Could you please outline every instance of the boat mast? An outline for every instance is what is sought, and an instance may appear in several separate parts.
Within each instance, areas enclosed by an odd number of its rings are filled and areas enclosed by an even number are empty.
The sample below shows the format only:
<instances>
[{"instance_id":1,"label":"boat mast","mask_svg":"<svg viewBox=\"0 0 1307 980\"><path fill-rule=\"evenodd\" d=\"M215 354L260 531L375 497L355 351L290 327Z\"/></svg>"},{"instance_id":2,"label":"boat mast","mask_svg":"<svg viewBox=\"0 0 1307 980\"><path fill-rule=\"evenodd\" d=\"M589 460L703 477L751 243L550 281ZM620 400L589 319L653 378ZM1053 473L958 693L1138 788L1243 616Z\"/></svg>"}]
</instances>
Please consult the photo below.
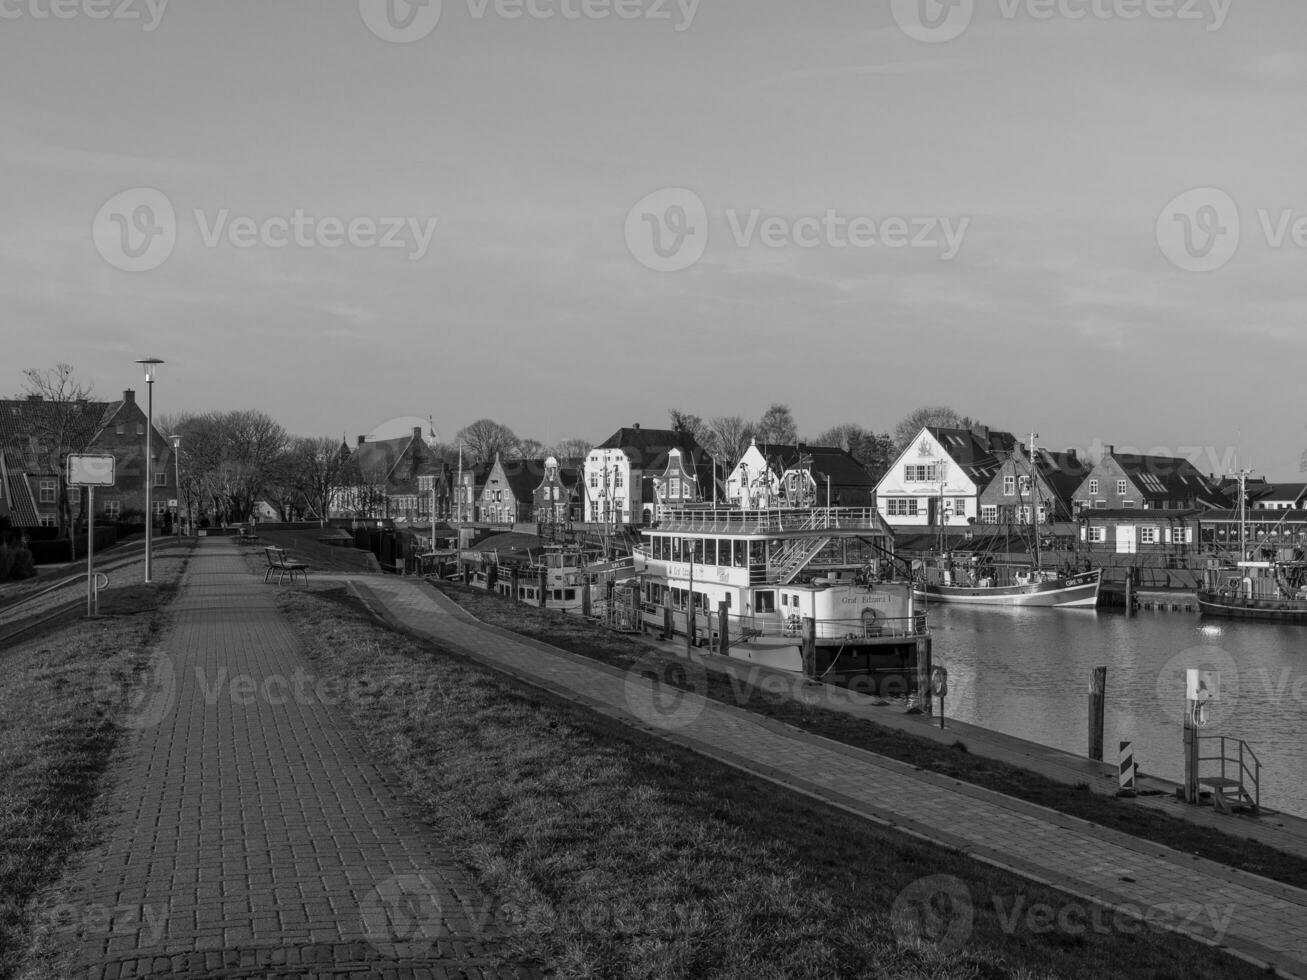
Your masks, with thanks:
<instances>
[{"instance_id":1,"label":"boat mast","mask_svg":"<svg viewBox=\"0 0 1307 980\"><path fill-rule=\"evenodd\" d=\"M1031 493L1031 525L1035 562L1034 566L1036 570L1042 568L1042 557L1040 547L1040 534L1038 524L1038 513L1037 509L1038 495L1035 477L1036 441L1038 433L1030 432L1028 468Z\"/></svg>"}]
</instances>

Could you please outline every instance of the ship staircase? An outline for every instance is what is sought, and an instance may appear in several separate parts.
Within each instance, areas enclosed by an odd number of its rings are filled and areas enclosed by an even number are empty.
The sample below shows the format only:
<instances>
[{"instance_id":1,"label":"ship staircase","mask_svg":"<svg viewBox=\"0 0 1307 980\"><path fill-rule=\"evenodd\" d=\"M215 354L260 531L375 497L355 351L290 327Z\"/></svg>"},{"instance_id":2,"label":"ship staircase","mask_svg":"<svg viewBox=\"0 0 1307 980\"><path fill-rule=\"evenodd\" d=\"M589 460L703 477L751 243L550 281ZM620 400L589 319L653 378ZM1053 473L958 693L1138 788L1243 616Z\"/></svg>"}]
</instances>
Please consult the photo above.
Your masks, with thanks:
<instances>
[{"instance_id":1,"label":"ship staircase","mask_svg":"<svg viewBox=\"0 0 1307 980\"><path fill-rule=\"evenodd\" d=\"M1214 805L1219 812L1230 814L1240 808L1256 814L1260 813L1260 784L1261 764L1251 747L1243 740L1228 736L1199 736L1198 785L1210 788ZM1206 763L1219 763L1219 774L1204 775L1202 765ZM1203 755L1205 743L1215 750L1215 754Z\"/></svg>"},{"instance_id":2,"label":"ship staircase","mask_svg":"<svg viewBox=\"0 0 1307 980\"><path fill-rule=\"evenodd\" d=\"M788 544L776 555L772 557L770 564L770 579L779 584L790 584L797 574L805 567L831 542L832 537L817 537L796 539Z\"/></svg>"}]
</instances>

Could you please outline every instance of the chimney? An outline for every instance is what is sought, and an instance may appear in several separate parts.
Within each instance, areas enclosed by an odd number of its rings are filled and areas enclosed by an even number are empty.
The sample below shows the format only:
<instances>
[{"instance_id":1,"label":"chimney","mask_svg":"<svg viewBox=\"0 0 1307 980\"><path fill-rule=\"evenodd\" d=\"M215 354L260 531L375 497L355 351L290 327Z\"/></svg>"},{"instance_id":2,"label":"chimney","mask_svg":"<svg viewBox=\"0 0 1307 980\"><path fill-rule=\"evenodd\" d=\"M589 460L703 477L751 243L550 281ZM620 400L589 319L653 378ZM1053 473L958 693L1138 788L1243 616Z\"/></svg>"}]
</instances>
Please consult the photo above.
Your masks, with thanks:
<instances>
[{"instance_id":1,"label":"chimney","mask_svg":"<svg viewBox=\"0 0 1307 980\"><path fill-rule=\"evenodd\" d=\"M633 424L632 428L635 430L639 430L640 428L640 422L639 424L638 422Z\"/></svg>"},{"instance_id":2,"label":"chimney","mask_svg":"<svg viewBox=\"0 0 1307 980\"><path fill-rule=\"evenodd\" d=\"M359 435L357 438L357 446L360 447L364 446L366 442L366 435Z\"/></svg>"},{"instance_id":3,"label":"chimney","mask_svg":"<svg viewBox=\"0 0 1307 980\"><path fill-rule=\"evenodd\" d=\"M1068 448L1064 450L1064 452L1070 462L1074 463L1078 462L1077 450L1074 448Z\"/></svg>"},{"instance_id":4,"label":"chimney","mask_svg":"<svg viewBox=\"0 0 1307 980\"><path fill-rule=\"evenodd\" d=\"M412 430L414 439L420 441L422 438L422 428L419 426L414 426Z\"/></svg>"},{"instance_id":5,"label":"chimney","mask_svg":"<svg viewBox=\"0 0 1307 980\"><path fill-rule=\"evenodd\" d=\"M41 394L28 394L26 400L29 402L36 402L38 403L43 401L43 398Z\"/></svg>"},{"instance_id":6,"label":"chimney","mask_svg":"<svg viewBox=\"0 0 1307 980\"><path fill-rule=\"evenodd\" d=\"M123 401L128 405L135 405L135 391L132 389L126 389L123 393Z\"/></svg>"}]
</instances>

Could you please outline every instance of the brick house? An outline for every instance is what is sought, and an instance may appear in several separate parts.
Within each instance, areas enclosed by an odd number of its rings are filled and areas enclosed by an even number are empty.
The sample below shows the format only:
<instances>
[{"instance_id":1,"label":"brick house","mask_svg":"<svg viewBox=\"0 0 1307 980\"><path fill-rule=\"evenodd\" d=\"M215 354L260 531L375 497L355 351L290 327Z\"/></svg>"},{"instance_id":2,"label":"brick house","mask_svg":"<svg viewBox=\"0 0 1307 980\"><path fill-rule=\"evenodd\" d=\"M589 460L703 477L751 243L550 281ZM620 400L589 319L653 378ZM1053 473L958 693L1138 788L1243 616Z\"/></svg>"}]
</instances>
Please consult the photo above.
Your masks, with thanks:
<instances>
[{"instance_id":1,"label":"brick house","mask_svg":"<svg viewBox=\"0 0 1307 980\"><path fill-rule=\"evenodd\" d=\"M540 523L567 524L581 521L584 517L580 493L581 475L583 460L559 460L551 455L544 462L544 473L540 482L533 492L534 512L535 520Z\"/></svg>"},{"instance_id":2,"label":"brick house","mask_svg":"<svg viewBox=\"0 0 1307 980\"><path fill-rule=\"evenodd\" d=\"M479 520L486 523L509 525L535 521L535 506L536 492L544 482L548 459L503 459L498 453L485 479L478 502Z\"/></svg>"},{"instance_id":3,"label":"brick house","mask_svg":"<svg viewBox=\"0 0 1307 980\"><path fill-rule=\"evenodd\" d=\"M982 525L1011 525L1028 526L1032 523L1051 524L1071 521L1074 513L1073 496L1089 469L1087 462L1080 459L1075 449L1059 453L1037 448L1033 461L1027 448L1018 444L1002 460L998 469L978 497L979 510L976 523Z\"/></svg>"},{"instance_id":4,"label":"brick house","mask_svg":"<svg viewBox=\"0 0 1307 980\"><path fill-rule=\"evenodd\" d=\"M1113 446L1107 446L1104 456L1090 470L1072 495L1076 511L1088 510L1205 509L1226 507L1229 503L1215 482L1206 477L1189 460L1173 457L1118 453Z\"/></svg>"},{"instance_id":5,"label":"brick house","mask_svg":"<svg viewBox=\"0 0 1307 980\"><path fill-rule=\"evenodd\" d=\"M408 436L373 441L359 435L355 448L342 443L342 485L331 494L330 516L379 518L403 521L429 521L431 516L433 486L436 492L437 517L443 500L446 508L452 507L453 479L448 465L424 441L421 427L414 427Z\"/></svg>"},{"instance_id":6,"label":"brick house","mask_svg":"<svg viewBox=\"0 0 1307 980\"><path fill-rule=\"evenodd\" d=\"M87 400L54 403L35 395L15 400L0 400L0 443L3 447L4 505L14 526L58 526L61 500L67 499L69 515L75 526L84 523L85 492L64 487L66 458L68 452L114 455L116 485L95 490L96 519L117 520L136 517L144 523L147 413L136 403L134 390L127 389L120 400L102 402ZM153 427L149 436L153 485L151 499L156 524L163 523L170 499L177 499L171 444Z\"/></svg>"}]
</instances>

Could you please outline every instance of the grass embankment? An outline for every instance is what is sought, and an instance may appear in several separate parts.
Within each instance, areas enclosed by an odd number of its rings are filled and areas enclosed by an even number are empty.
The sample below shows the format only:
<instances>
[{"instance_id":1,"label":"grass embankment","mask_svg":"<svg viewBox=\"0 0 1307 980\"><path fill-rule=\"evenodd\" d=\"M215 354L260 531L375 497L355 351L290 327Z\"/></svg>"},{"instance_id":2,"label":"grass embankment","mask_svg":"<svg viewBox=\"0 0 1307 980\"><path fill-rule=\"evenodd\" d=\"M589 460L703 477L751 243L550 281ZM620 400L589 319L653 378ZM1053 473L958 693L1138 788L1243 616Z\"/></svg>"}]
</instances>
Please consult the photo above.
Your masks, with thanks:
<instances>
[{"instance_id":1,"label":"grass embankment","mask_svg":"<svg viewBox=\"0 0 1307 980\"><path fill-rule=\"evenodd\" d=\"M316 529L305 531L258 531L259 541L239 544L241 548L253 556L261 569L266 568L266 561L262 548L272 546L279 547L309 563L311 575L314 571L330 571L376 573L381 571L379 563L371 552L355 548L351 545L330 545L319 539L329 533L330 529Z\"/></svg>"},{"instance_id":2,"label":"grass embankment","mask_svg":"<svg viewBox=\"0 0 1307 980\"><path fill-rule=\"evenodd\" d=\"M1301 888L1307 888L1307 859L1125 801L1066 784L1015 766L983 757L869 721L783 697L742 680L708 670L706 695L828 738L1102 825L1129 834ZM676 676L658 668L659 659L673 662L675 657L570 614L517 604L481 590L443 583L439 588L479 619L625 670L637 663L667 679Z\"/></svg>"},{"instance_id":3,"label":"grass embankment","mask_svg":"<svg viewBox=\"0 0 1307 980\"><path fill-rule=\"evenodd\" d=\"M344 590L286 590L281 601L319 675L361 695L344 702L380 762L397 771L441 841L463 859L486 894L496 922L560 975L572 977L995 977L1248 978L1265 974L1186 939L1108 912L1100 924L1077 929L1094 915L1083 904L946 850L923 844L754 778L376 624ZM945 875L953 899L931 902L918 918L891 919L896 900L914 883L929 899L935 875ZM913 942L915 922L954 945ZM1071 924L1070 928L1047 928L1043 914ZM1021 911L1044 909L1035 919Z\"/></svg>"},{"instance_id":4,"label":"grass embankment","mask_svg":"<svg viewBox=\"0 0 1307 980\"><path fill-rule=\"evenodd\" d=\"M112 718L127 701L129 686L146 661L147 649L163 625L163 608L173 595L187 558L181 555L155 559L152 585L141 584L102 593L99 620L80 619L0 653L0 858L0 979L11 976L20 962L30 934L29 902L44 885L56 880L67 860L94 842L97 788L121 734Z\"/></svg>"}]
</instances>

